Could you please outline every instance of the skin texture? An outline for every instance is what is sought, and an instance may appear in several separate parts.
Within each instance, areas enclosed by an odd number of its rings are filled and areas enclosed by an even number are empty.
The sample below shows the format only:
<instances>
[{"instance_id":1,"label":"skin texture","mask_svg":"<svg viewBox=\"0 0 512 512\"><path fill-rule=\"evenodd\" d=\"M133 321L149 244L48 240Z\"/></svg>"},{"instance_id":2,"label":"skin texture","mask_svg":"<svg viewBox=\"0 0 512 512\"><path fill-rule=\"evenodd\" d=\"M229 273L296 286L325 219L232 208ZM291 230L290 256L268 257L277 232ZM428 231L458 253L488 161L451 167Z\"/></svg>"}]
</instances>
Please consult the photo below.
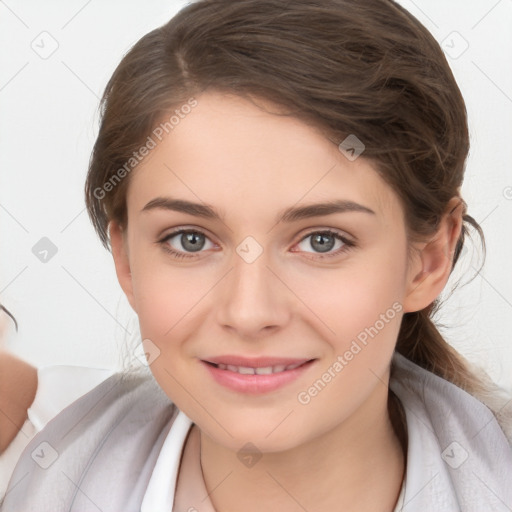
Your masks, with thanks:
<instances>
[{"instance_id":1,"label":"skin texture","mask_svg":"<svg viewBox=\"0 0 512 512\"><path fill-rule=\"evenodd\" d=\"M404 455L390 423L387 407L389 368L403 312L422 310L438 296L448 279L453 251L461 229L460 208L446 215L433 239L410 246L407 237L403 211L397 196L363 156L352 162L315 129L296 119L269 114L245 99L208 92L197 98L198 106L168 135L134 171L127 195L128 223L124 228L113 222L110 227L112 249L119 281L139 319L142 337L150 340L157 356L149 365L160 386L200 429L202 469L211 500L218 511L246 510L314 511L327 510L388 511L394 508L403 477ZM262 395L247 395L219 386L199 361L224 354L317 359L300 378L275 391ZM307 389L350 348L352 341L396 304L401 308L352 360L307 404L299 403L297 394ZM275 217L286 208L340 199L351 201L371 209L374 213L352 211L278 223ZM150 201L165 196L210 205L219 212L222 221L164 209L142 210ZM331 229L355 244L351 248L338 241L330 252L335 256L323 257L309 235ZM162 241L177 228L186 228L206 234L204 249L191 253L180 243L181 235ZM264 252L250 264L237 253L237 247L250 235ZM250 441L262 456L254 466L246 467L236 455ZM178 259L165 250L169 247L192 257ZM454 197L447 211L452 211L458 200Z\"/></svg>"},{"instance_id":2,"label":"skin texture","mask_svg":"<svg viewBox=\"0 0 512 512\"><path fill-rule=\"evenodd\" d=\"M0 347L0 454L3 453L16 436L27 418L27 410L31 405L34 400L37 388L37 369L31 365L15 356L7 352Z\"/></svg>"},{"instance_id":3,"label":"skin texture","mask_svg":"<svg viewBox=\"0 0 512 512\"><path fill-rule=\"evenodd\" d=\"M25 361L7 351L6 346L6 341L9 329L15 321L3 307L0 313L0 455L4 452L17 435L28 416L27 410L33 403L36 393L38 381L37 369Z\"/></svg>"}]
</instances>

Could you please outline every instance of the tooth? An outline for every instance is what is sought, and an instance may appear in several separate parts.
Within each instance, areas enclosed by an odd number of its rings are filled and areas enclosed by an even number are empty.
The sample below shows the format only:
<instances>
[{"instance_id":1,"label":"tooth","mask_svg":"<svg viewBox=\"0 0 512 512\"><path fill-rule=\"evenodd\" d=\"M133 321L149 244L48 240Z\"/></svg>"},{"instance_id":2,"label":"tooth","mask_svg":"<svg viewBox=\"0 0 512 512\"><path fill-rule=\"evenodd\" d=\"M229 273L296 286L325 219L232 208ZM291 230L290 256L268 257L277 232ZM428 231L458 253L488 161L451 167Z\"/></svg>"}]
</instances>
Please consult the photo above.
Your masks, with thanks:
<instances>
[{"instance_id":1,"label":"tooth","mask_svg":"<svg viewBox=\"0 0 512 512\"><path fill-rule=\"evenodd\" d=\"M269 367L265 367L255 368L255 373L259 375L264 375L271 374L273 373L273 369L270 365Z\"/></svg>"},{"instance_id":2,"label":"tooth","mask_svg":"<svg viewBox=\"0 0 512 512\"><path fill-rule=\"evenodd\" d=\"M253 374L255 373L255 369L254 368L246 367L238 367L238 372L241 374Z\"/></svg>"},{"instance_id":3,"label":"tooth","mask_svg":"<svg viewBox=\"0 0 512 512\"><path fill-rule=\"evenodd\" d=\"M229 365L220 363L216 366L222 370L226 370L238 373L244 375L251 375L255 374L260 375L268 375L274 373L279 373L288 370L292 370L300 366L303 363L299 363L286 366L284 365L280 365L265 367L261 367L257 368Z\"/></svg>"}]
</instances>

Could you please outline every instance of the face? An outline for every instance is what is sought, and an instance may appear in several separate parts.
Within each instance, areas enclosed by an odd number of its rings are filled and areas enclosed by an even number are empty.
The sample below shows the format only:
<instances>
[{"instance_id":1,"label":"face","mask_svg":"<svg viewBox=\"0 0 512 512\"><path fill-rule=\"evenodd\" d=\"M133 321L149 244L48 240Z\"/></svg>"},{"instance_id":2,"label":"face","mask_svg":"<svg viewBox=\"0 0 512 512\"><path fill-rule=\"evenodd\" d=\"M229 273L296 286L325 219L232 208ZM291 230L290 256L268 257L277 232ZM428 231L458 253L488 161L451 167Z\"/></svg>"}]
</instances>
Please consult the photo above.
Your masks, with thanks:
<instances>
[{"instance_id":1,"label":"face","mask_svg":"<svg viewBox=\"0 0 512 512\"><path fill-rule=\"evenodd\" d=\"M363 156L351 161L315 129L296 119L273 115L238 97L208 93L197 97L198 104L134 171L127 195L128 224L122 231L112 226L112 244L119 280L140 320L141 333L153 360L150 367L159 384L177 406L212 439L235 450L250 441L264 452L290 449L349 423L354 417L364 418L367 425L386 402L388 371L403 312L407 311L414 270L410 269L404 215L396 195Z\"/></svg>"}]
</instances>

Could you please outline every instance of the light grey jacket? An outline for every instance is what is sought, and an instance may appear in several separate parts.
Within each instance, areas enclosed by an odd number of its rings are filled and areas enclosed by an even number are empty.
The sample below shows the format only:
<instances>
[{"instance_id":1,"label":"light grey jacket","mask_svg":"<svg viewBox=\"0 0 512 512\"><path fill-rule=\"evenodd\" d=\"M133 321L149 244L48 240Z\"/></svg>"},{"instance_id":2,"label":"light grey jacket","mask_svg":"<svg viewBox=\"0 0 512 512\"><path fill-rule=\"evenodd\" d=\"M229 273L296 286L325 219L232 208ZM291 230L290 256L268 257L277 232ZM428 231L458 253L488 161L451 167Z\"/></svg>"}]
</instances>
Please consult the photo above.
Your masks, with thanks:
<instances>
[{"instance_id":1,"label":"light grey jacket","mask_svg":"<svg viewBox=\"0 0 512 512\"><path fill-rule=\"evenodd\" d=\"M130 376L115 374L61 412L26 447L13 473L0 512L98 512L132 512L139 511L161 447L179 411L170 401L151 376ZM407 418L408 446L404 512L503 512L512 510L512 448L490 410L480 402L455 386L412 363L399 354L395 354L390 385L404 406ZM179 462L179 453L175 454L176 467Z\"/></svg>"}]
</instances>

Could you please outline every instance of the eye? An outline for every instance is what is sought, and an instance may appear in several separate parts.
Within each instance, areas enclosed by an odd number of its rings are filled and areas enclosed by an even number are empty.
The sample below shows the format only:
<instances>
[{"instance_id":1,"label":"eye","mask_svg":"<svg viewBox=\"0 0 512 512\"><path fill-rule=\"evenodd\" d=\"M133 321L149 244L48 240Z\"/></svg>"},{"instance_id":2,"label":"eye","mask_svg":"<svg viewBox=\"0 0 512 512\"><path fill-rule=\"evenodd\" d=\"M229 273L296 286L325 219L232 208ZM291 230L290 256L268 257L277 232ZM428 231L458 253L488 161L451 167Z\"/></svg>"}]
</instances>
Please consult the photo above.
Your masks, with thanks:
<instances>
[{"instance_id":1,"label":"eye","mask_svg":"<svg viewBox=\"0 0 512 512\"><path fill-rule=\"evenodd\" d=\"M169 234L158 242L163 245L164 249L169 252L175 257L180 258L194 257L194 253L201 252L203 248L209 249L214 247L214 245L203 232L195 230L189 230L181 229Z\"/></svg>"},{"instance_id":2,"label":"eye","mask_svg":"<svg viewBox=\"0 0 512 512\"><path fill-rule=\"evenodd\" d=\"M337 232L330 230L324 230L320 231L314 231L305 236L297 245L300 251L307 252L311 252L321 258L335 256L339 255L347 251L351 248L355 246L355 243ZM294 250L293 252L298 252Z\"/></svg>"},{"instance_id":3,"label":"eye","mask_svg":"<svg viewBox=\"0 0 512 512\"><path fill-rule=\"evenodd\" d=\"M337 256L355 246L355 243L339 233L331 230L313 231L307 235L297 244L298 250L292 249L292 252L306 252L313 253L318 258ZM192 258L196 256L194 253L200 253L204 249L210 249L215 247L215 244L202 232L198 230L186 229L180 229L167 235L157 243L162 245L166 251L176 258Z\"/></svg>"}]
</instances>

